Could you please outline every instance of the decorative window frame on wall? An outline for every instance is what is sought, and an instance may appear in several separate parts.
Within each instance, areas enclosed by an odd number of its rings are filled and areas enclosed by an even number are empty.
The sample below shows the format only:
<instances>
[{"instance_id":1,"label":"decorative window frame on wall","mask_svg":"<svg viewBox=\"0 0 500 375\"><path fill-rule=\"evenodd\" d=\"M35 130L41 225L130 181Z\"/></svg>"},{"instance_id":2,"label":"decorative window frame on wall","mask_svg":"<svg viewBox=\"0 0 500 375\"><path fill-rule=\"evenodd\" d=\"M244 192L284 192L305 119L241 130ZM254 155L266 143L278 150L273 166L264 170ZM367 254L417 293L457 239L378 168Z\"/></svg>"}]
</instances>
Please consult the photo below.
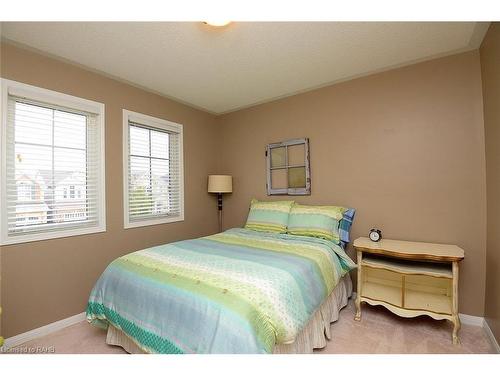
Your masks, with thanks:
<instances>
[{"instance_id":1,"label":"decorative window frame on wall","mask_svg":"<svg viewBox=\"0 0 500 375\"><path fill-rule=\"evenodd\" d=\"M294 139L276 143L268 144L266 148L267 181L266 186L268 195L311 195L311 189L310 165L309 142L309 138L301 138L299 139ZM289 172L289 168L296 168L300 167L305 169L305 187L290 187ZM304 147L304 163L299 165L289 165L288 154L288 148L292 146L297 146L302 144ZM273 187L272 174L272 170L281 170L279 169L286 170L287 174L287 188L279 187L280 188ZM272 167L272 150L278 148L285 148L285 162L283 165Z\"/></svg>"}]
</instances>

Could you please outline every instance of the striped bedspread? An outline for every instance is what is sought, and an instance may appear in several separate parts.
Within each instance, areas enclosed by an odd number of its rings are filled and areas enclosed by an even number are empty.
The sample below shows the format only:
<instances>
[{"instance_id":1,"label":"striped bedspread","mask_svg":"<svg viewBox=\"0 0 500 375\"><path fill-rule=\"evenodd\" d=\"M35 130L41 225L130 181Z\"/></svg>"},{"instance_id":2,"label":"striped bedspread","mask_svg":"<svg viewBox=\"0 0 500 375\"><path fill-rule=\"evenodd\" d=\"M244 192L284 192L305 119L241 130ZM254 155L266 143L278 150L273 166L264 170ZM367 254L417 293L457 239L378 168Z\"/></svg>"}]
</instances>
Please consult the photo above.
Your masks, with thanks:
<instances>
[{"instance_id":1,"label":"striped bedspread","mask_svg":"<svg viewBox=\"0 0 500 375\"><path fill-rule=\"evenodd\" d=\"M157 353L270 353L276 344L291 343L315 311L332 291L341 277L355 266L342 248L327 240L283 234L274 234L236 228L215 235L158 246L128 254L115 260L107 267L91 292L87 309L87 321L105 329L110 324L121 330L146 352Z\"/></svg>"}]
</instances>

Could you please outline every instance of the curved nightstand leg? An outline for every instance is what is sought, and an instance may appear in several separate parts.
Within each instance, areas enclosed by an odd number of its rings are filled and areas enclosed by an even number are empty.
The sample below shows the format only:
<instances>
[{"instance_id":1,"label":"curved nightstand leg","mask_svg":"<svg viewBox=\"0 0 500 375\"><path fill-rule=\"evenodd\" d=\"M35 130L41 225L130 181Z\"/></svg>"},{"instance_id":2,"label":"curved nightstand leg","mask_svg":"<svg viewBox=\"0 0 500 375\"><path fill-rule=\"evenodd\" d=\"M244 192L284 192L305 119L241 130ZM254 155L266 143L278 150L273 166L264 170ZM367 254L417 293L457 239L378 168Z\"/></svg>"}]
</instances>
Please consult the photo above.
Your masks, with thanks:
<instances>
[{"instance_id":1,"label":"curved nightstand leg","mask_svg":"<svg viewBox=\"0 0 500 375\"><path fill-rule=\"evenodd\" d=\"M355 303L356 309L356 313L354 319L356 321L360 321L361 319L361 303L359 298L356 298Z\"/></svg>"},{"instance_id":2,"label":"curved nightstand leg","mask_svg":"<svg viewBox=\"0 0 500 375\"><path fill-rule=\"evenodd\" d=\"M459 317L455 315L453 324L454 324L452 336L452 340L454 345L460 344L460 340L458 336L458 331L459 331L461 327L461 323Z\"/></svg>"},{"instance_id":3,"label":"curved nightstand leg","mask_svg":"<svg viewBox=\"0 0 500 375\"><path fill-rule=\"evenodd\" d=\"M362 251L357 250L357 267L358 265L357 272L357 293L355 303L356 309L356 313L354 319L356 321L360 321L361 319L361 306L362 284Z\"/></svg>"},{"instance_id":4,"label":"curved nightstand leg","mask_svg":"<svg viewBox=\"0 0 500 375\"><path fill-rule=\"evenodd\" d=\"M458 332L461 328L461 324L460 319L458 313L458 284L459 278L458 274L459 270L457 261L453 261L452 265L453 281L452 279L453 297L452 305L453 313L453 324L454 324L452 336L452 340L455 345L460 343L458 336Z\"/></svg>"}]
</instances>

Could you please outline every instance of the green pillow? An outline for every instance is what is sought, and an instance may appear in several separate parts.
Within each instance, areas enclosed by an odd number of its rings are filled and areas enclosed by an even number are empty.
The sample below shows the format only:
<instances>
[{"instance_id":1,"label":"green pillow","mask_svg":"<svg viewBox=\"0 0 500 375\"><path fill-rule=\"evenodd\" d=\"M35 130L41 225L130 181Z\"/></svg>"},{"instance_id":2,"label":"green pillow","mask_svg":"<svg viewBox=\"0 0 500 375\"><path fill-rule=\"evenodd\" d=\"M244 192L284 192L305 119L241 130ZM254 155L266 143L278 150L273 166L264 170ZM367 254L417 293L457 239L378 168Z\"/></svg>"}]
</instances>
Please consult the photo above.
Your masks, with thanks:
<instances>
[{"instance_id":1,"label":"green pillow","mask_svg":"<svg viewBox=\"0 0 500 375\"><path fill-rule=\"evenodd\" d=\"M294 204L291 209L288 226L288 233L296 235L323 238L340 244L339 223L342 218L344 213L347 209L342 207L334 206L313 206Z\"/></svg>"},{"instance_id":2,"label":"green pillow","mask_svg":"<svg viewBox=\"0 0 500 375\"><path fill-rule=\"evenodd\" d=\"M258 200L252 199L250 209L245 228L260 231L279 233L286 233L289 216L290 211L294 201L285 201L259 202Z\"/></svg>"}]
</instances>

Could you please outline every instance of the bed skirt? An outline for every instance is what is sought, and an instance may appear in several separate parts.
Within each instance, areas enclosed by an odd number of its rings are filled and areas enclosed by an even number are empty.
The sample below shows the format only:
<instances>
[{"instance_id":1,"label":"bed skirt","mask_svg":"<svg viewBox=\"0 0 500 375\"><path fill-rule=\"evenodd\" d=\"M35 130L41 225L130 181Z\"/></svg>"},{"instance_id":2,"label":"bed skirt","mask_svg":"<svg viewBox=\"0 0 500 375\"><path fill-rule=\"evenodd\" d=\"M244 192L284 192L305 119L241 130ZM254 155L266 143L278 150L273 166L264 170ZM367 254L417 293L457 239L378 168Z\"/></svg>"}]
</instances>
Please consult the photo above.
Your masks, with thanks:
<instances>
[{"instance_id":1,"label":"bed skirt","mask_svg":"<svg viewBox=\"0 0 500 375\"><path fill-rule=\"evenodd\" d=\"M330 324L338 320L340 310L347 305L348 299L352 293L352 282L349 274L347 274L339 280L339 282L330 295L315 313L308 323L292 343L276 345L273 351L274 354L303 354L312 353L314 349L325 347L327 343L326 339L331 339ZM109 324L107 334L106 343L110 345L120 346L129 353L136 354L144 354L145 352L136 345L133 340L120 330Z\"/></svg>"}]
</instances>

